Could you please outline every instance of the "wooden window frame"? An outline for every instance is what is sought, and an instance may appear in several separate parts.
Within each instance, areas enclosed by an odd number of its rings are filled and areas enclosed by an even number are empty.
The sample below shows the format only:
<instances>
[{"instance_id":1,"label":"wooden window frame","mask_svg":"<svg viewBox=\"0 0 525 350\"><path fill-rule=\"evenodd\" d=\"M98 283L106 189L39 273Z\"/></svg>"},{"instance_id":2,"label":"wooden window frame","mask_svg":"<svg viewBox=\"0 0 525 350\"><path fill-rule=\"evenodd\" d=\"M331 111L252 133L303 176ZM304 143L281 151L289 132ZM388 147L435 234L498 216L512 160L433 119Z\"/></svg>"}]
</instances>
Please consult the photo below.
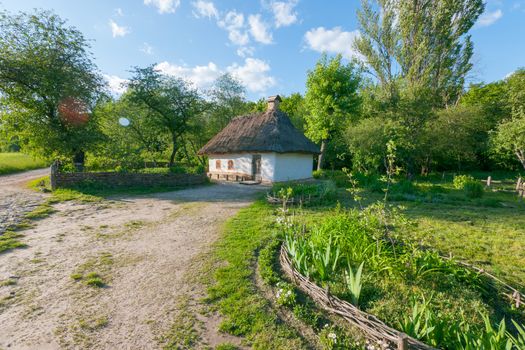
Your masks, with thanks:
<instances>
[{"instance_id":1,"label":"wooden window frame","mask_svg":"<svg viewBox=\"0 0 525 350\"><path fill-rule=\"evenodd\" d=\"M234 161L232 160L228 160L228 170L234 170Z\"/></svg>"},{"instance_id":2,"label":"wooden window frame","mask_svg":"<svg viewBox=\"0 0 525 350\"><path fill-rule=\"evenodd\" d=\"M216 170L220 170L221 168L221 160L216 160L215 163L215 168Z\"/></svg>"}]
</instances>

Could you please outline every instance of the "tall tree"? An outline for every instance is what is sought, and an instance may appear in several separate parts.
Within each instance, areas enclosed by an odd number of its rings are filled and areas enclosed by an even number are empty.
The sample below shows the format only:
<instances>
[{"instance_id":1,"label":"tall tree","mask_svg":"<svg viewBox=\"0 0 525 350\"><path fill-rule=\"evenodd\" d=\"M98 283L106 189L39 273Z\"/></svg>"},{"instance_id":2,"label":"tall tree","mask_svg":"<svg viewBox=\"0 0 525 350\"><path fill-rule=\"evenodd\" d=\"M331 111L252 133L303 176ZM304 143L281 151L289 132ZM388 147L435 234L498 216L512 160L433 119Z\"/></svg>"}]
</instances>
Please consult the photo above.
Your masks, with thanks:
<instances>
[{"instance_id":1,"label":"tall tree","mask_svg":"<svg viewBox=\"0 0 525 350\"><path fill-rule=\"evenodd\" d=\"M26 149L46 158L61 156L73 157L76 162L83 163L85 151L100 138L94 115L92 111L99 97L103 84L90 54L88 42L80 32L53 13L45 11L36 11L31 13L10 14L6 12L0 12L0 101L3 111L0 115L2 127L11 135L17 135Z\"/></svg>"},{"instance_id":2,"label":"tall tree","mask_svg":"<svg viewBox=\"0 0 525 350\"><path fill-rule=\"evenodd\" d=\"M175 156L180 145L183 145L183 139L184 133L188 130L189 120L201 112L202 108L201 99L198 93L195 89L191 88L189 84L183 80L162 74L152 66L141 68L136 67L133 71L134 74L128 85L130 100L149 109L151 112L150 116L151 122L170 135L171 145L172 150L169 159L169 167L173 166L175 160Z\"/></svg>"},{"instance_id":3,"label":"tall tree","mask_svg":"<svg viewBox=\"0 0 525 350\"><path fill-rule=\"evenodd\" d=\"M522 68L513 73L506 81L508 96L508 100L511 111L512 117L498 125L497 129L493 137L492 141L495 153L499 157L504 157L510 155L514 155L525 169L525 69Z\"/></svg>"},{"instance_id":4,"label":"tall tree","mask_svg":"<svg viewBox=\"0 0 525 350\"><path fill-rule=\"evenodd\" d=\"M211 92L212 100L210 122L213 134L214 134L223 129L233 118L242 114L248 112L247 104L245 98L246 89L241 83L228 73L226 73L219 77L215 82Z\"/></svg>"},{"instance_id":5,"label":"tall tree","mask_svg":"<svg viewBox=\"0 0 525 350\"><path fill-rule=\"evenodd\" d=\"M361 36L356 40L355 47L364 58L367 65L388 94L387 95L394 103L399 93L398 89L403 88L409 97L430 96L428 101L433 106L441 107L456 103L463 89L466 76L472 67L473 44L468 33L484 10L483 0L423 0L403 1L381 0L362 0L362 9L358 13Z\"/></svg>"},{"instance_id":6,"label":"tall tree","mask_svg":"<svg viewBox=\"0 0 525 350\"><path fill-rule=\"evenodd\" d=\"M306 135L316 142L321 143L321 153L318 160L318 169L322 169L323 163L328 141L332 138L334 133L338 130L342 130L351 117L356 115L359 109L360 101L358 90L361 79L360 71L354 63L342 64L342 56L340 55L330 59L324 54L316 65L314 69L308 72L307 83L307 89L305 97L305 101L308 111L308 115L306 119Z\"/></svg>"}]
</instances>

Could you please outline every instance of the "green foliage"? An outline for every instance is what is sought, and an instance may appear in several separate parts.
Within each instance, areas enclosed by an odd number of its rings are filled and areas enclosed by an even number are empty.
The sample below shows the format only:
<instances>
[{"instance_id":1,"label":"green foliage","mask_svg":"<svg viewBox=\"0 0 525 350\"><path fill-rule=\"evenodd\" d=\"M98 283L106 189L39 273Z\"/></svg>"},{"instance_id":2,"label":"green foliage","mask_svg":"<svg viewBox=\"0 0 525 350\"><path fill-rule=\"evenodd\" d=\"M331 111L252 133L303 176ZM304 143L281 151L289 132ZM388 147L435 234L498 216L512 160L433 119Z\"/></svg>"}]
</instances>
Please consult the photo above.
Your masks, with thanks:
<instances>
[{"instance_id":1,"label":"green foliage","mask_svg":"<svg viewBox=\"0 0 525 350\"><path fill-rule=\"evenodd\" d=\"M296 295L294 287L290 284L285 282L280 282L276 285L277 289L276 296L276 301L278 305L282 306L286 306L293 307L296 303Z\"/></svg>"},{"instance_id":2,"label":"green foliage","mask_svg":"<svg viewBox=\"0 0 525 350\"><path fill-rule=\"evenodd\" d=\"M525 112L518 112L512 119L505 121L498 125L492 139L492 146L496 157L500 157L507 160L510 157L516 157L525 169Z\"/></svg>"},{"instance_id":3,"label":"green foliage","mask_svg":"<svg viewBox=\"0 0 525 350\"><path fill-rule=\"evenodd\" d=\"M464 190L465 194L468 198L481 198L484 192L484 188L480 181L476 180L470 175L458 175L454 177L453 182L454 188L461 190Z\"/></svg>"},{"instance_id":4,"label":"green foliage","mask_svg":"<svg viewBox=\"0 0 525 350\"><path fill-rule=\"evenodd\" d=\"M281 243L278 239L271 239L269 243L260 251L258 261L259 272L264 282L270 285L274 285L281 280L277 272L278 261L277 263L276 259Z\"/></svg>"},{"instance_id":5,"label":"green foliage","mask_svg":"<svg viewBox=\"0 0 525 350\"><path fill-rule=\"evenodd\" d=\"M493 297L496 292L491 284L481 276L450 260L444 260L435 252L423 249L409 241L400 242L396 232L409 231L410 224L398 211L393 211L382 204L375 204L362 211L345 211L338 208L315 219L315 224L306 225L306 233L297 230L301 225L301 216L293 216L298 223L285 233L285 244L293 264L300 272L322 285L330 287L330 291L393 325L401 324L402 330L424 340L432 338L435 346L449 344L447 339L456 338L468 325L470 334L476 335L485 334L485 322L478 312L491 316L507 310L511 314L510 307L496 301ZM428 297L428 302L409 309L410 299L413 295ZM462 326L454 333L456 325Z\"/></svg>"},{"instance_id":6,"label":"green foliage","mask_svg":"<svg viewBox=\"0 0 525 350\"><path fill-rule=\"evenodd\" d=\"M351 301L353 305L358 306L362 287L362 272L364 264L365 263L361 263L355 273L349 264L348 269L345 273L345 280L348 291L350 293Z\"/></svg>"},{"instance_id":7,"label":"green foliage","mask_svg":"<svg viewBox=\"0 0 525 350\"><path fill-rule=\"evenodd\" d=\"M306 119L306 135L315 142L322 143L321 148L321 153L318 165L318 169L322 168L323 158L326 148L326 144L338 131L343 130L352 117L357 115L360 103L360 98L357 92L361 79L361 74L355 64L351 63L344 65L341 62L342 58L341 54L329 60L326 55L323 55L313 70L308 72L307 83L307 89L305 97L305 102L309 113Z\"/></svg>"},{"instance_id":8,"label":"green foliage","mask_svg":"<svg viewBox=\"0 0 525 350\"><path fill-rule=\"evenodd\" d=\"M453 184L454 188L459 189L459 190L464 189L466 184L470 182L474 182L476 180L470 175L458 175L453 177Z\"/></svg>"},{"instance_id":9,"label":"green foliage","mask_svg":"<svg viewBox=\"0 0 525 350\"><path fill-rule=\"evenodd\" d=\"M307 83L307 89L305 100L309 113L307 119L306 135L316 142L329 139L332 133L346 123L357 111L360 102L357 93L360 80L360 73L354 64L343 65L341 62L342 56L337 56L331 59L324 55L317 63L315 69L308 72Z\"/></svg>"},{"instance_id":10,"label":"green foliage","mask_svg":"<svg viewBox=\"0 0 525 350\"><path fill-rule=\"evenodd\" d=\"M484 188L482 184L478 181L468 181L464 186L465 195L469 198L480 198L483 196L484 192Z\"/></svg>"},{"instance_id":11,"label":"green foliage","mask_svg":"<svg viewBox=\"0 0 525 350\"><path fill-rule=\"evenodd\" d=\"M129 97L132 102L149 111L148 117L153 125L164 132L169 136L171 147L171 153L169 159L169 165L173 166L178 148L184 143L183 139L184 135L189 129L189 121L202 111L203 107L202 102L198 92L191 87L188 83L181 79L163 75L152 65L145 68L135 68L129 83Z\"/></svg>"},{"instance_id":12,"label":"green foliage","mask_svg":"<svg viewBox=\"0 0 525 350\"><path fill-rule=\"evenodd\" d=\"M307 183L297 182L281 183L273 184L272 193L285 193L280 191L292 191L288 194L287 192L287 198L292 198L293 196L295 202L304 202L304 204L312 204L312 205L326 203L334 200L337 194L337 188L332 180L325 180L325 181L314 183ZM310 200L311 201L308 203L304 201Z\"/></svg>"},{"instance_id":13,"label":"green foliage","mask_svg":"<svg viewBox=\"0 0 525 350\"><path fill-rule=\"evenodd\" d=\"M342 171L340 170L317 170L313 172L313 176L315 179L326 180L330 180L334 182L337 188L347 187L349 183L347 175Z\"/></svg>"},{"instance_id":14,"label":"green foliage","mask_svg":"<svg viewBox=\"0 0 525 350\"><path fill-rule=\"evenodd\" d=\"M487 314L483 313L481 315L484 323L484 327L480 329L476 329L472 328L464 317L460 321L452 322L448 322L440 318L440 315L432 311L427 301L423 300L422 303L415 301L412 307L412 313L405 315L404 319L399 323L400 330L409 335L421 340L430 345L440 348L444 346L447 348L468 350L472 349L491 350L503 350L522 349L524 343L522 338L516 337L506 329L506 324L504 319L494 326ZM513 321L517 327L518 332L523 332L523 328Z\"/></svg>"},{"instance_id":15,"label":"green foliage","mask_svg":"<svg viewBox=\"0 0 525 350\"><path fill-rule=\"evenodd\" d=\"M76 162L83 162L84 153L101 139L96 114L91 112L99 99L103 84L89 51L90 47L88 41L76 28L67 26L65 21L56 15L47 11L36 10L30 13L22 12L15 14L0 11L0 126L12 137L17 137L24 150L28 151L45 159L51 159L57 156L74 157Z\"/></svg>"},{"instance_id":16,"label":"green foliage","mask_svg":"<svg viewBox=\"0 0 525 350\"><path fill-rule=\"evenodd\" d=\"M277 318L276 313L271 310L268 301L258 293L254 283L252 267L258 251L273 233L270 228L272 208L261 200L249 207L241 210L237 216L228 221L225 227L225 232L214 248L213 255L217 261L218 267L213 271L214 279L208 290L208 301L214 304L223 317L223 321L219 327L221 331L236 335L243 335L251 342L251 346L255 349L299 349L304 347L298 335L285 324L281 323Z\"/></svg>"}]
</instances>

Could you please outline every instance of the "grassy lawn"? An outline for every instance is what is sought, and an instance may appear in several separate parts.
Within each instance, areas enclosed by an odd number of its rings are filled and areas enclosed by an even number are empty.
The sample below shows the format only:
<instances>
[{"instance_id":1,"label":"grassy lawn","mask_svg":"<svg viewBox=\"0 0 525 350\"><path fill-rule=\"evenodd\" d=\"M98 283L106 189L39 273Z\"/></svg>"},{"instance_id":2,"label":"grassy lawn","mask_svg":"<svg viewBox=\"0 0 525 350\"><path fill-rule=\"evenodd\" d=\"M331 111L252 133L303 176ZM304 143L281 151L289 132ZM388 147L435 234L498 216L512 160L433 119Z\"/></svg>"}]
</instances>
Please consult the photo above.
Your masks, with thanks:
<instances>
[{"instance_id":1,"label":"grassy lawn","mask_svg":"<svg viewBox=\"0 0 525 350\"><path fill-rule=\"evenodd\" d=\"M20 153L0 153L0 175L9 174L19 172L46 167L47 165L45 162L35 159L30 156Z\"/></svg>"},{"instance_id":2,"label":"grassy lawn","mask_svg":"<svg viewBox=\"0 0 525 350\"><path fill-rule=\"evenodd\" d=\"M233 218L228 221L225 227L223 236L215 247L214 252L214 265L219 266L213 273L212 280L209 290L208 302L214 304L224 317L219 330L233 335L245 337L254 349L301 349L307 347L295 331L279 320L269 301L258 292L255 283L255 269L258 253L272 238L273 208L261 200L247 208L243 209Z\"/></svg>"}]
</instances>

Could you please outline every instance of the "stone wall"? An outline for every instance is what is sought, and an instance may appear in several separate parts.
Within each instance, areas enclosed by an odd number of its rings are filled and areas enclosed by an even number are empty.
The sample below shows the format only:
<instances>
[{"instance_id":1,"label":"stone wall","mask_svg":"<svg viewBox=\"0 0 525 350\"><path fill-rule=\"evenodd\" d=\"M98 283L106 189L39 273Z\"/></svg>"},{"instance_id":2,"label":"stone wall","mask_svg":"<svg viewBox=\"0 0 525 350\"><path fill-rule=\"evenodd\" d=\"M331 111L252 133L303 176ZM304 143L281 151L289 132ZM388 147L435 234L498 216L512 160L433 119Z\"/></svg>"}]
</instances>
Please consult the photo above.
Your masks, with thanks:
<instances>
[{"instance_id":1,"label":"stone wall","mask_svg":"<svg viewBox=\"0 0 525 350\"><path fill-rule=\"evenodd\" d=\"M64 173L56 171L51 171L51 184L53 189L58 188L65 188L91 184L103 187L115 188L124 187L172 187L196 185L205 183L207 180L206 174L152 174L130 173L106 172L84 172Z\"/></svg>"}]
</instances>

